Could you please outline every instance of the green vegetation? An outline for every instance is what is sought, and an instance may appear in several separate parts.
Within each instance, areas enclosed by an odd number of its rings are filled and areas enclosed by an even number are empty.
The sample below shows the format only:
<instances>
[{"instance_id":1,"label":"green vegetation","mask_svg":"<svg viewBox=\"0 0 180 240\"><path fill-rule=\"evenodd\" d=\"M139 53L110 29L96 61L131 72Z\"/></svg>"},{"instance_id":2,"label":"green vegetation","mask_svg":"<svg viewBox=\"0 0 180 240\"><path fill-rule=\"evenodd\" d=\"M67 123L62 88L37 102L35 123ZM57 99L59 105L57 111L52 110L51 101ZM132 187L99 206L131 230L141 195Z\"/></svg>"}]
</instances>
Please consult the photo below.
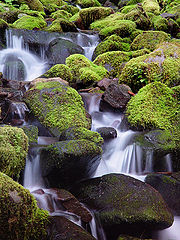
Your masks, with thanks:
<instances>
[{"instance_id":1,"label":"green vegetation","mask_svg":"<svg viewBox=\"0 0 180 240\"><path fill-rule=\"evenodd\" d=\"M44 20L44 19L40 17L26 16L22 16L21 18L14 22L12 26L13 26L13 28L21 29L25 29L32 30L36 28L39 29L41 29L47 26L47 24Z\"/></svg>"},{"instance_id":2,"label":"green vegetation","mask_svg":"<svg viewBox=\"0 0 180 240\"><path fill-rule=\"evenodd\" d=\"M77 0L76 3L83 8L96 7L100 7L101 5L99 1L97 0Z\"/></svg>"},{"instance_id":3,"label":"green vegetation","mask_svg":"<svg viewBox=\"0 0 180 240\"><path fill-rule=\"evenodd\" d=\"M45 211L38 208L35 198L30 194L29 190L25 189L21 185L14 181L9 177L2 173L0 173L0 210L1 214L0 221L0 233L1 239L12 240L12 239L17 240L21 239L28 240L32 239L36 240L40 239L44 239L47 234L45 229L48 222L48 216L49 214Z\"/></svg>"},{"instance_id":4,"label":"green vegetation","mask_svg":"<svg viewBox=\"0 0 180 240\"><path fill-rule=\"evenodd\" d=\"M26 135L24 134L23 130L15 127L7 126L3 126L5 127L0 127L0 166L1 172L2 172L15 179L18 179L21 171L24 170L25 164L25 159L27 154L28 148L28 139Z\"/></svg>"}]
</instances>

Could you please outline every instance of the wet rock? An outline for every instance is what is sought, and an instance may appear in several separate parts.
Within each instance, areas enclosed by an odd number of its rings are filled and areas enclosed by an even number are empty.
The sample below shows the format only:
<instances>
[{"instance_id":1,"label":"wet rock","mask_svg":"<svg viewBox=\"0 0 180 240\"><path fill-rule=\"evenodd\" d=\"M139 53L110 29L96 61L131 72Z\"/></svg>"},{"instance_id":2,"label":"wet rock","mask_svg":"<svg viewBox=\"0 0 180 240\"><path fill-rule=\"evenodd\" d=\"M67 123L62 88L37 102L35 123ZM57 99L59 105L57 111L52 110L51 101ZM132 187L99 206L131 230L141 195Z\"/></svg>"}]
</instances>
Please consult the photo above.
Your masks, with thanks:
<instances>
[{"instance_id":1,"label":"wet rock","mask_svg":"<svg viewBox=\"0 0 180 240\"><path fill-rule=\"evenodd\" d=\"M170 176L161 174L150 174L145 178L145 182L149 184L154 188L160 193L167 204L174 214L179 216L180 214L180 172L176 173L175 173Z\"/></svg>"},{"instance_id":2,"label":"wet rock","mask_svg":"<svg viewBox=\"0 0 180 240\"><path fill-rule=\"evenodd\" d=\"M29 125L24 125L26 126L22 126L22 128L25 133L28 137L28 140L29 144L36 143L38 143L38 128L37 126Z\"/></svg>"},{"instance_id":3,"label":"wet rock","mask_svg":"<svg viewBox=\"0 0 180 240\"><path fill-rule=\"evenodd\" d=\"M118 81L118 79L114 78L116 79L103 78L102 80L97 83L97 85L100 89L105 90L106 90L111 83L115 81Z\"/></svg>"},{"instance_id":4,"label":"wet rock","mask_svg":"<svg viewBox=\"0 0 180 240\"><path fill-rule=\"evenodd\" d=\"M112 139L117 137L117 133L116 129L115 129L112 127L100 127L102 128L97 128L96 130L99 134L100 132L100 134L104 140L107 140Z\"/></svg>"},{"instance_id":5,"label":"wet rock","mask_svg":"<svg viewBox=\"0 0 180 240\"><path fill-rule=\"evenodd\" d=\"M49 223L48 232L48 236L49 236L51 240L73 240L95 240L95 238L93 237L81 227L75 224L66 218L62 216L56 216L52 217L49 217L50 225Z\"/></svg>"},{"instance_id":6,"label":"wet rock","mask_svg":"<svg viewBox=\"0 0 180 240\"><path fill-rule=\"evenodd\" d=\"M87 180L75 185L70 191L82 202L95 211L95 215L100 219L101 223L105 230L108 239L116 239L121 234L127 234L136 233L136 236L141 236L151 230L166 228L173 224L173 217L166 204L160 194L147 184L144 183L131 177L120 174L110 174L101 177Z\"/></svg>"},{"instance_id":7,"label":"wet rock","mask_svg":"<svg viewBox=\"0 0 180 240\"><path fill-rule=\"evenodd\" d=\"M120 85L117 83L111 83L106 90L102 96L102 99L100 103L100 110L103 111L108 110L108 109L112 111L118 110L121 111L125 110L127 104L131 97L128 91L131 91L131 88L126 85L122 84Z\"/></svg>"},{"instance_id":8,"label":"wet rock","mask_svg":"<svg viewBox=\"0 0 180 240\"><path fill-rule=\"evenodd\" d=\"M170 18L175 19L176 18L176 14L167 13L163 13L159 15L161 16L161 17L169 19Z\"/></svg>"},{"instance_id":9,"label":"wet rock","mask_svg":"<svg viewBox=\"0 0 180 240\"><path fill-rule=\"evenodd\" d=\"M81 204L71 193L63 189L48 189L48 193L52 194L55 201L58 207L58 203L64 207L67 211L75 214L76 215L80 216L82 221L86 223L90 222L92 220L92 216L91 214L86 207Z\"/></svg>"},{"instance_id":10,"label":"wet rock","mask_svg":"<svg viewBox=\"0 0 180 240\"><path fill-rule=\"evenodd\" d=\"M101 147L98 146L92 141L84 139L77 140L71 140L58 142L47 147L42 149L40 157L40 163L43 177L46 179L49 184L49 187L66 187L79 180L85 178L89 177L95 170L99 164L102 151Z\"/></svg>"},{"instance_id":11,"label":"wet rock","mask_svg":"<svg viewBox=\"0 0 180 240\"><path fill-rule=\"evenodd\" d=\"M63 39L59 38L57 39L55 39L50 42L48 48L46 52L46 54L49 60L49 64L52 65L59 64L64 64L67 57L73 54L84 54L84 52L83 48L76 44L68 40Z\"/></svg>"}]
</instances>

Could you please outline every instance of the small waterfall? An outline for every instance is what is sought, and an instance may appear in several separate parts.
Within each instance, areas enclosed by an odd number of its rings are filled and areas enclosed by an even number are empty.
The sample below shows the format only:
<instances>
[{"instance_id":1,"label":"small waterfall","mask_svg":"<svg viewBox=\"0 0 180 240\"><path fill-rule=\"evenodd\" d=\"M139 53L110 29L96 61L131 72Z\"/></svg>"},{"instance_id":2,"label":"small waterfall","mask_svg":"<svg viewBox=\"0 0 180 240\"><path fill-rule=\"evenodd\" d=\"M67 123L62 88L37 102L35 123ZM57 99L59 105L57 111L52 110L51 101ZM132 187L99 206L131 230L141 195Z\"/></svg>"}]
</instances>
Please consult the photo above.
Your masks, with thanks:
<instances>
[{"instance_id":1,"label":"small waterfall","mask_svg":"<svg viewBox=\"0 0 180 240\"><path fill-rule=\"evenodd\" d=\"M13 119L18 119L25 120L26 116L26 112L29 112L29 110L24 102L12 102L10 106L10 111L12 116L10 117Z\"/></svg>"},{"instance_id":2,"label":"small waterfall","mask_svg":"<svg viewBox=\"0 0 180 240\"><path fill-rule=\"evenodd\" d=\"M11 30L7 30L6 33L7 49L0 51L0 70L3 74L6 79L15 80L26 81L30 81L36 78L44 73L46 68L46 63L36 56L29 52L28 45L24 43L23 39L22 37L18 37L12 34Z\"/></svg>"}]
</instances>

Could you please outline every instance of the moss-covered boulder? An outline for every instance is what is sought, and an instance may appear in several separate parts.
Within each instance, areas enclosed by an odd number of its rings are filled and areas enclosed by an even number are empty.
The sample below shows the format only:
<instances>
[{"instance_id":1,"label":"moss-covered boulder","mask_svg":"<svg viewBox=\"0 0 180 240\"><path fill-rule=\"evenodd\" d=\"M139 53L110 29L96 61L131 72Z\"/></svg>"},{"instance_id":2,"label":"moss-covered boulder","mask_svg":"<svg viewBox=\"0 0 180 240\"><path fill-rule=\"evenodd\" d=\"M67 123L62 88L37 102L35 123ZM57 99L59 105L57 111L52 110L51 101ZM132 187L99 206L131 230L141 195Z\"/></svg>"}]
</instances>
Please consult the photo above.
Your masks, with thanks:
<instances>
[{"instance_id":1,"label":"moss-covered boulder","mask_svg":"<svg viewBox=\"0 0 180 240\"><path fill-rule=\"evenodd\" d=\"M147 30L151 27L151 22L149 17L142 7L141 5L136 5L136 7L133 7L129 12L125 14L124 19L126 20L130 20L136 23L138 29Z\"/></svg>"},{"instance_id":2,"label":"moss-covered boulder","mask_svg":"<svg viewBox=\"0 0 180 240\"><path fill-rule=\"evenodd\" d=\"M34 86L26 92L25 97L25 101L29 106L33 113L45 127L47 127L54 136L59 136L61 132L73 126L78 127L84 127L88 129L90 128L90 122L87 118L83 103L80 95L76 91L76 90L66 85L61 79L57 78L53 79L40 79L34 82Z\"/></svg>"},{"instance_id":3,"label":"moss-covered boulder","mask_svg":"<svg viewBox=\"0 0 180 240\"><path fill-rule=\"evenodd\" d=\"M153 26L156 32L157 31L161 31L168 32L168 20L159 15L160 16L154 16L152 19Z\"/></svg>"},{"instance_id":4,"label":"moss-covered boulder","mask_svg":"<svg viewBox=\"0 0 180 240\"><path fill-rule=\"evenodd\" d=\"M115 34L114 35L110 35L112 36L106 38L105 40L98 44L98 45L95 49L93 55L94 60L97 56L106 52L113 51L126 51L126 52L130 50L130 44L126 42L124 42L122 38L119 36Z\"/></svg>"},{"instance_id":5,"label":"moss-covered boulder","mask_svg":"<svg viewBox=\"0 0 180 240\"><path fill-rule=\"evenodd\" d=\"M13 240L26 239L28 240L33 239L45 239L47 234L45 229L48 222L48 214L45 210L38 209L35 199L30 193L29 190L24 189L21 185L14 181L9 177L2 173L0 173L0 210L1 214L0 219L0 239L5 240L10 240L15 239Z\"/></svg>"},{"instance_id":6,"label":"moss-covered boulder","mask_svg":"<svg viewBox=\"0 0 180 240\"><path fill-rule=\"evenodd\" d=\"M95 215L100 219L101 223L104 228L107 235L108 239L115 239L122 233L136 233L136 236L140 236L149 230L156 229L162 229L171 225L173 221L173 218L160 194L148 185L131 177L119 174L111 174L96 178L87 180L75 185L71 190L76 197L83 203L95 211Z\"/></svg>"},{"instance_id":7,"label":"moss-covered boulder","mask_svg":"<svg viewBox=\"0 0 180 240\"><path fill-rule=\"evenodd\" d=\"M142 6L145 11L148 12L153 13L157 15L160 13L160 8L159 4L157 0L143 0L142 2Z\"/></svg>"},{"instance_id":8,"label":"moss-covered boulder","mask_svg":"<svg viewBox=\"0 0 180 240\"><path fill-rule=\"evenodd\" d=\"M43 18L41 17L37 17L29 16L25 15L27 16L22 16L21 18L14 22L12 26L14 27L12 28L22 29L26 29L30 30L37 29L41 29L47 26L47 24Z\"/></svg>"},{"instance_id":9,"label":"moss-covered boulder","mask_svg":"<svg viewBox=\"0 0 180 240\"><path fill-rule=\"evenodd\" d=\"M65 188L70 187L72 183L76 182L84 178L90 177L94 172L99 164L102 151L101 146L102 139L99 135L100 142L96 143L90 140L84 139L73 140L61 141L54 144L47 146L49 147L41 149L40 162L43 177L45 178L48 183L48 187L56 187L60 188L61 187Z\"/></svg>"},{"instance_id":10,"label":"moss-covered boulder","mask_svg":"<svg viewBox=\"0 0 180 240\"><path fill-rule=\"evenodd\" d=\"M131 45L132 50L138 50L144 48L146 48L152 51L156 49L158 44L165 42L170 40L170 38L168 34L162 31L144 31L144 32L138 35L134 40Z\"/></svg>"},{"instance_id":11,"label":"moss-covered boulder","mask_svg":"<svg viewBox=\"0 0 180 240\"><path fill-rule=\"evenodd\" d=\"M131 87L133 91L137 91L139 89L143 86L151 82L158 81L163 83L170 87L178 86L180 82L180 77L179 70L180 62L179 58L180 54L180 49L178 45L170 43L164 43L159 45L157 49L153 52L149 54L135 58L131 59L125 66L119 76L119 83L126 83Z\"/></svg>"},{"instance_id":12,"label":"moss-covered boulder","mask_svg":"<svg viewBox=\"0 0 180 240\"><path fill-rule=\"evenodd\" d=\"M67 20L69 20L72 16L72 14L64 10L58 10L54 12L49 16L54 19L60 18L63 18Z\"/></svg>"},{"instance_id":13,"label":"moss-covered boulder","mask_svg":"<svg viewBox=\"0 0 180 240\"><path fill-rule=\"evenodd\" d=\"M72 82L73 77L69 67L64 64L57 64L55 65L48 70L48 71L44 73L41 77L46 78L53 78L57 77L61 78L66 81L70 83Z\"/></svg>"},{"instance_id":14,"label":"moss-covered boulder","mask_svg":"<svg viewBox=\"0 0 180 240\"><path fill-rule=\"evenodd\" d=\"M161 194L163 198L166 202L171 210L173 211L174 215L178 215L179 217L180 211L179 201L180 199L180 182L179 175L180 177L180 172L176 173L171 175L171 176L159 174L150 174L145 178L145 182L149 184L154 188Z\"/></svg>"},{"instance_id":15,"label":"moss-covered boulder","mask_svg":"<svg viewBox=\"0 0 180 240\"><path fill-rule=\"evenodd\" d=\"M173 90L163 84L159 82L156 82L149 84L144 87L133 97L132 97L127 106L127 113L128 121L130 122L131 126L144 128L145 129L154 129L152 128L167 130L171 131L171 134L177 134L178 130L179 122L179 110L178 101L174 94Z\"/></svg>"},{"instance_id":16,"label":"moss-covered boulder","mask_svg":"<svg viewBox=\"0 0 180 240\"><path fill-rule=\"evenodd\" d=\"M114 22L108 22L110 23L99 32L101 38L104 39L104 38L113 34L116 34L120 36L121 37L128 37L130 36L132 32L136 30L136 23L132 21L128 20L118 20L113 23Z\"/></svg>"},{"instance_id":17,"label":"moss-covered boulder","mask_svg":"<svg viewBox=\"0 0 180 240\"><path fill-rule=\"evenodd\" d=\"M26 125L21 127L28 138L28 143L31 144L38 143L38 127L33 125Z\"/></svg>"},{"instance_id":18,"label":"moss-covered boulder","mask_svg":"<svg viewBox=\"0 0 180 240\"><path fill-rule=\"evenodd\" d=\"M16 1L20 4L25 4L32 10L40 11L44 11L44 8L42 3L40 2L42 1L36 0L18 0Z\"/></svg>"},{"instance_id":19,"label":"moss-covered boulder","mask_svg":"<svg viewBox=\"0 0 180 240\"><path fill-rule=\"evenodd\" d=\"M4 127L0 127L0 166L1 172L2 172L15 179L19 177L21 171L24 169L25 165L25 159L27 154L28 148L28 139L26 135L24 134L23 130L15 127L5 126Z\"/></svg>"},{"instance_id":20,"label":"moss-covered boulder","mask_svg":"<svg viewBox=\"0 0 180 240\"><path fill-rule=\"evenodd\" d=\"M18 17L19 11L15 9L12 10L10 11L11 10L7 11L7 10L4 12L0 12L0 19L2 19L8 23L12 23L18 19Z\"/></svg>"},{"instance_id":21,"label":"moss-covered boulder","mask_svg":"<svg viewBox=\"0 0 180 240\"><path fill-rule=\"evenodd\" d=\"M101 3L97 0L77 0L76 3L77 4L82 8L96 7L100 7L101 5Z\"/></svg>"},{"instance_id":22,"label":"moss-covered boulder","mask_svg":"<svg viewBox=\"0 0 180 240\"><path fill-rule=\"evenodd\" d=\"M45 31L52 32L77 32L77 29L75 24L64 18L57 18L57 19L53 21L51 25L48 26L45 30Z\"/></svg>"},{"instance_id":23,"label":"moss-covered boulder","mask_svg":"<svg viewBox=\"0 0 180 240\"><path fill-rule=\"evenodd\" d=\"M129 61L131 57L131 54L127 52L119 51L110 51L112 52L107 52L100 55L95 59L93 63L103 67L107 69L110 75L111 76L115 77L119 75L120 75L121 72L125 64L125 63Z\"/></svg>"},{"instance_id":24,"label":"moss-covered boulder","mask_svg":"<svg viewBox=\"0 0 180 240\"><path fill-rule=\"evenodd\" d=\"M58 10L58 8L59 10L61 6L67 5L69 4L62 0L40 0L40 1L43 5L46 13L49 14Z\"/></svg>"},{"instance_id":25,"label":"moss-covered boulder","mask_svg":"<svg viewBox=\"0 0 180 240\"><path fill-rule=\"evenodd\" d=\"M79 54L75 54L70 56L66 59L66 64L70 69L72 73L73 77L73 79L72 83L74 83L78 85L86 87L86 86L90 86L90 85L103 79L103 77L107 74L107 70L104 67L100 66L97 65L93 63L84 56Z\"/></svg>"},{"instance_id":26,"label":"moss-covered boulder","mask_svg":"<svg viewBox=\"0 0 180 240\"><path fill-rule=\"evenodd\" d=\"M79 15L82 21L84 27L87 28L88 28L91 23L99 19L105 18L106 17L112 13L113 13L113 10L111 8L105 7L107 8L103 7L92 7L88 8L85 8L81 10L80 9Z\"/></svg>"}]
</instances>

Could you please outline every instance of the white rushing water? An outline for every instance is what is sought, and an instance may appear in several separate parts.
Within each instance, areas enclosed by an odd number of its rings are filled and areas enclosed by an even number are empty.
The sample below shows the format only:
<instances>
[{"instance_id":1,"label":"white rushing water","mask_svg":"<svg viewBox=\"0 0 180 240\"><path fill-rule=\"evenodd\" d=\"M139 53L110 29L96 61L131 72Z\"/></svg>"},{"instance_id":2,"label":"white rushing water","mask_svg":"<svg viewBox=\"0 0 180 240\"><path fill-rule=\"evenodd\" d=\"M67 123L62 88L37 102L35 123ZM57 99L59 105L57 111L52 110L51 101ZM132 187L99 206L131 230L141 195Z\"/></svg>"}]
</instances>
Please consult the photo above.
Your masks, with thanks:
<instances>
[{"instance_id":1,"label":"white rushing water","mask_svg":"<svg viewBox=\"0 0 180 240\"><path fill-rule=\"evenodd\" d=\"M0 72L2 72L4 77L7 79L13 80L30 81L36 78L44 73L46 68L46 63L38 57L31 53L28 48L28 45L24 43L23 39L22 37L18 37L12 34L11 30L7 30L6 33L6 37L7 49L1 50L0 53Z\"/></svg>"}]
</instances>

